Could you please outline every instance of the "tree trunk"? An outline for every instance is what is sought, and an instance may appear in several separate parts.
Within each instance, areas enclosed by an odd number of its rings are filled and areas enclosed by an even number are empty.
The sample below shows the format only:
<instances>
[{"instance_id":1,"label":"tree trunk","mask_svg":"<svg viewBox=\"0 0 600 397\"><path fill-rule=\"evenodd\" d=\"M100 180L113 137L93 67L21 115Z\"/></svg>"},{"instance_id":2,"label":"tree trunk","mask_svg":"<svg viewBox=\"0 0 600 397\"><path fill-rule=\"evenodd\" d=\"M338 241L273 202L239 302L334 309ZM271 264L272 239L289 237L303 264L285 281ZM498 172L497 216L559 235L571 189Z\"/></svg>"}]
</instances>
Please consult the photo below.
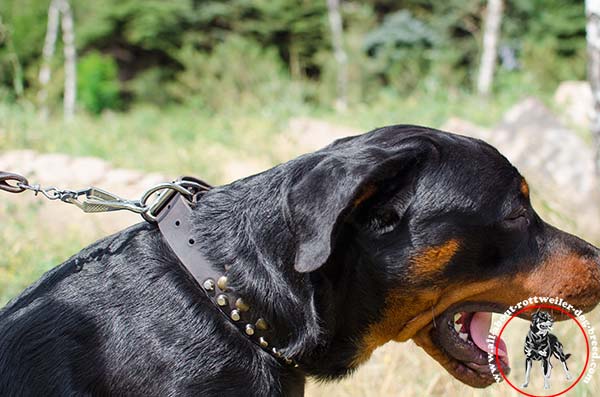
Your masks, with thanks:
<instances>
[{"instance_id":1,"label":"tree trunk","mask_svg":"<svg viewBox=\"0 0 600 397\"><path fill-rule=\"evenodd\" d=\"M75 109L76 91L76 56L74 26L71 8L68 0L52 0L49 7L48 14L48 25L42 54L43 58L39 76L40 90L38 94L38 98L40 105L40 112L45 119L48 115L48 95L47 86L51 77L51 63L55 52L56 42L58 35L59 18L61 23L65 62L65 78L63 106L65 119L69 119L73 117Z\"/></svg>"},{"instance_id":2,"label":"tree trunk","mask_svg":"<svg viewBox=\"0 0 600 397\"><path fill-rule=\"evenodd\" d=\"M478 93L482 95L488 95L491 89L497 56L497 52L503 9L503 0L488 0L488 2L485 19L485 24L483 38L483 47L479 73L477 84Z\"/></svg>"},{"instance_id":3,"label":"tree trunk","mask_svg":"<svg viewBox=\"0 0 600 397\"><path fill-rule=\"evenodd\" d=\"M64 107L64 115L65 119L71 119L73 116L75 111L76 93L76 58L75 37L73 20L71 8L68 0L60 0L61 2L62 24L62 35L64 48L65 64Z\"/></svg>"},{"instance_id":4,"label":"tree trunk","mask_svg":"<svg viewBox=\"0 0 600 397\"><path fill-rule=\"evenodd\" d=\"M51 63L54 53L58 30L60 11L60 0L52 0L49 6L48 15L48 24L42 54L42 64L39 75L39 79L40 89L38 93L38 99L40 106L40 110L41 114L44 118L48 116L48 107L47 100L48 94L47 89L47 85L51 77Z\"/></svg>"},{"instance_id":5,"label":"tree trunk","mask_svg":"<svg viewBox=\"0 0 600 397\"><path fill-rule=\"evenodd\" d=\"M18 56L18 55L15 49L11 34L8 28L3 24L2 18L0 15L0 37L4 37L4 40L7 51L7 59L11 64L13 68L13 87L16 97L19 98L23 95L24 90L23 79L24 81L23 72Z\"/></svg>"},{"instance_id":6,"label":"tree trunk","mask_svg":"<svg viewBox=\"0 0 600 397\"><path fill-rule=\"evenodd\" d=\"M332 37L332 46L334 51L334 55L337 65L337 73L336 101L335 105L338 110L345 110L347 107L347 87L348 83L347 62L347 55L344 49L343 38L343 25L340 10L340 0L327 0L329 21Z\"/></svg>"},{"instance_id":7,"label":"tree trunk","mask_svg":"<svg viewBox=\"0 0 600 397\"><path fill-rule=\"evenodd\" d=\"M592 91L594 103L594 113L592 117L591 130L593 135L596 157L596 171L600 177L600 0L586 0L586 6L587 26L586 24L587 38L588 68L588 78Z\"/></svg>"}]
</instances>

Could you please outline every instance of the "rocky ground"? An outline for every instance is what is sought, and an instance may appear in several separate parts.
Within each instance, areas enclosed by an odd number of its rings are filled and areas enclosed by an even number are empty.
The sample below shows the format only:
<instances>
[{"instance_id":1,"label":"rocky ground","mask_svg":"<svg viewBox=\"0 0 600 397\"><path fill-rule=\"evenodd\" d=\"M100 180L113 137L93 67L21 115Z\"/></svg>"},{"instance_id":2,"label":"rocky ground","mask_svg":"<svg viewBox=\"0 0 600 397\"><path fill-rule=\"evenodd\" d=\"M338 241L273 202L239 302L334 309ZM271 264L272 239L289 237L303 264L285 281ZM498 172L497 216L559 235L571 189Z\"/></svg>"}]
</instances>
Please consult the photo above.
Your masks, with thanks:
<instances>
[{"instance_id":1,"label":"rocky ground","mask_svg":"<svg viewBox=\"0 0 600 397\"><path fill-rule=\"evenodd\" d=\"M454 132L482 139L493 145L515 165L527 179L531 187L534 204L551 222L561 227L595 241L600 241L600 202L599 185L594 170L594 154L590 144L583 137L567 127L546 107L539 101L533 98L527 98L510 109L498 125L490 129L481 128L463 120L451 119L441 128Z\"/></svg>"}]
</instances>

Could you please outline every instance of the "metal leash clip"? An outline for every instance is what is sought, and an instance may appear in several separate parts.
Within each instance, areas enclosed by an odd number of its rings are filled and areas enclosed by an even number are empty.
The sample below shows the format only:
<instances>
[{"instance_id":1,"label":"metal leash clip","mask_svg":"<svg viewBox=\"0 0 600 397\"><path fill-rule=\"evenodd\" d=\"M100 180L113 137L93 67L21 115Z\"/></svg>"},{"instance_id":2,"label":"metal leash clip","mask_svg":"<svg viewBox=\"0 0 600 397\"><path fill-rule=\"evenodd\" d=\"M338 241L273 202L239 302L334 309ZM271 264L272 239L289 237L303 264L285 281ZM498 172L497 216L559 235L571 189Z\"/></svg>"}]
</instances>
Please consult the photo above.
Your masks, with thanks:
<instances>
[{"instance_id":1,"label":"metal leash clip","mask_svg":"<svg viewBox=\"0 0 600 397\"><path fill-rule=\"evenodd\" d=\"M35 195L40 193L49 200L59 200L76 206L86 213L98 213L125 210L140 214L147 222L156 222L156 217L162 208L174 194L180 193L192 203L196 193L208 191L212 187L201 180L189 177L184 177L170 183L161 183L147 190L140 200L129 200L121 198L117 195L95 187L78 190L61 190L54 187L42 188L39 184L31 185L25 177L17 174L0 171L0 189L12 193L20 193L26 190L34 191Z\"/></svg>"},{"instance_id":2,"label":"metal leash clip","mask_svg":"<svg viewBox=\"0 0 600 397\"><path fill-rule=\"evenodd\" d=\"M126 210L141 214L144 212L144 208L139 201L133 200L127 200L101 189L95 187L91 187L83 190L76 191L71 195L67 194L60 198L63 201L75 205L83 211L87 213L110 212L108 211Z\"/></svg>"}]
</instances>

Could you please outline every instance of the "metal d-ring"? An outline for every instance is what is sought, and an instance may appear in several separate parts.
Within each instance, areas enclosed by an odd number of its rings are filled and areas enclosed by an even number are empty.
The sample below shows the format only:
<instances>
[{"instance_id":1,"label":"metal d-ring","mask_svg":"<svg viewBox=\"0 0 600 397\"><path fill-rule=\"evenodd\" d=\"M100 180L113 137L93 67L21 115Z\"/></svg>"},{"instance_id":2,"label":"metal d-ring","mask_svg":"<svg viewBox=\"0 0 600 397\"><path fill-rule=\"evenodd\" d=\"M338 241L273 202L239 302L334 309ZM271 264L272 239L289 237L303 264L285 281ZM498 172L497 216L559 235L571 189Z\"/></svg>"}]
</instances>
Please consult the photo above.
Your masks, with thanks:
<instances>
[{"instance_id":1,"label":"metal d-ring","mask_svg":"<svg viewBox=\"0 0 600 397\"><path fill-rule=\"evenodd\" d=\"M189 181L179 181L171 183L162 183L155 186L146 191L140 200L140 204L145 210L141 215L147 222L156 222L156 214L171 197L176 193L181 193L185 198L192 199L194 192L188 188L191 188L197 190L202 189L201 185L195 182ZM147 203L151 196L160 191L156 200L148 206Z\"/></svg>"}]
</instances>

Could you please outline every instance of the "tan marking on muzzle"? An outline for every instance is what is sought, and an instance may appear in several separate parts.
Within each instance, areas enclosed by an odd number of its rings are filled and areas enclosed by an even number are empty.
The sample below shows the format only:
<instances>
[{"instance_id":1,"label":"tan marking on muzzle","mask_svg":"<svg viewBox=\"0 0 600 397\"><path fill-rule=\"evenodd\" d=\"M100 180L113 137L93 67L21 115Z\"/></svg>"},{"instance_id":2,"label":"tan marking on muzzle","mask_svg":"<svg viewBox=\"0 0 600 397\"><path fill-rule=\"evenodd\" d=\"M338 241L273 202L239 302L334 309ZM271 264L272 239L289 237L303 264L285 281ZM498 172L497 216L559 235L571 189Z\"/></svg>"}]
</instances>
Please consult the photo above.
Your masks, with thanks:
<instances>
[{"instance_id":1,"label":"tan marking on muzzle","mask_svg":"<svg viewBox=\"0 0 600 397\"><path fill-rule=\"evenodd\" d=\"M451 260L460 248L460 242L456 239L451 239L443 244L424 249L410 260L412 265L411 272L411 278L417 279L434 274L442 270Z\"/></svg>"}]
</instances>

